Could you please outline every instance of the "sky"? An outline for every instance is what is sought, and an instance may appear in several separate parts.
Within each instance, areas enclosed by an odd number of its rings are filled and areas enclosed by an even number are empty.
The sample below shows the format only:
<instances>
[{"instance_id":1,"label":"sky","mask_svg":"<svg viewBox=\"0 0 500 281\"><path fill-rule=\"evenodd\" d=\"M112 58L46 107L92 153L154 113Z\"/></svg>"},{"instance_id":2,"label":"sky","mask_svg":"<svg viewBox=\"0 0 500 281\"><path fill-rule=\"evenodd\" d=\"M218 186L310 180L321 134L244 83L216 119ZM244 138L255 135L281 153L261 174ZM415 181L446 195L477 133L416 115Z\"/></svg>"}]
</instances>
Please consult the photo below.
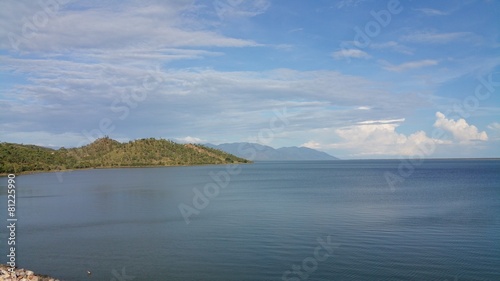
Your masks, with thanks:
<instances>
[{"instance_id":1,"label":"sky","mask_svg":"<svg viewBox=\"0 0 500 281\"><path fill-rule=\"evenodd\" d=\"M344 159L400 158L460 158L500 157L500 1L451 0L447 1L376 0L309 1L301 0L115 1L82 1L60 0L22 1L4 0L0 13L0 142L34 144L51 147L79 147L103 136L122 141L154 137L183 142L207 143L254 142L274 147L301 146L317 149Z\"/></svg>"}]
</instances>

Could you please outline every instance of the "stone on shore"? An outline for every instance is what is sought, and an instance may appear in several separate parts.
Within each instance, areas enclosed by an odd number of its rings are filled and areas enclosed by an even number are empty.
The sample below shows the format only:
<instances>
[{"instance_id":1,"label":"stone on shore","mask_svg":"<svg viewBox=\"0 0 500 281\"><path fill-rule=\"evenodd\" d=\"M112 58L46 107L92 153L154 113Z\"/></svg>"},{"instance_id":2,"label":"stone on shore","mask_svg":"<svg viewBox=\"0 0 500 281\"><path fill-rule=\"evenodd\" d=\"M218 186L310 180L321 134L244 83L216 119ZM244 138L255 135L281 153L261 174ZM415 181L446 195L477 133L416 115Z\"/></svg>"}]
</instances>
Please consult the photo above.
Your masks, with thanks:
<instances>
[{"instance_id":1,"label":"stone on shore","mask_svg":"<svg viewBox=\"0 0 500 281\"><path fill-rule=\"evenodd\" d=\"M12 272L8 270L12 268L10 266L2 264L0 264L0 281L59 281L59 280L48 276L35 274L33 271L17 268Z\"/></svg>"}]
</instances>

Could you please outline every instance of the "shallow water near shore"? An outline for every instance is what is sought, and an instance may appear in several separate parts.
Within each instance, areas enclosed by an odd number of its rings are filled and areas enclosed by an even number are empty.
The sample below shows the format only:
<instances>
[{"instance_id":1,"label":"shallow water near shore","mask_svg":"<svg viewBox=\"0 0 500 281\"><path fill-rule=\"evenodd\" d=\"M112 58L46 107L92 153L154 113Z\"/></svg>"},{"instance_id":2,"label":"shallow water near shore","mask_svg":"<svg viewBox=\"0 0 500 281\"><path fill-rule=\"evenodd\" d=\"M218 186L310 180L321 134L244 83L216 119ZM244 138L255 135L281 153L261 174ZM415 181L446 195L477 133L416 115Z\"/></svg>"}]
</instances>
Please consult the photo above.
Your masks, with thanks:
<instances>
[{"instance_id":1,"label":"shallow water near shore","mask_svg":"<svg viewBox=\"0 0 500 281\"><path fill-rule=\"evenodd\" d=\"M447 280L500 280L500 160L426 160L412 168L410 175L398 173L399 160L354 160L350 161L262 162L241 166L228 177L219 176L228 171L227 166L210 166L85 170L62 173L59 179L55 173L16 176L17 206L16 253L18 266L65 280L87 280L87 270L91 270L93 280ZM179 204L192 207L196 212L190 216L188 225L179 208ZM7 202L7 178L1 177L0 201ZM386 171L403 177L391 188L386 179ZM197 208L193 205L194 187L202 193L212 192L212 198L196 197ZM203 191L207 184L218 185L214 178L227 187ZM3 218L7 217L6 208L2 207L0 213ZM2 242L3 253L7 253L6 242ZM6 255L2 255L1 264L7 261Z\"/></svg>"}]
</instances>

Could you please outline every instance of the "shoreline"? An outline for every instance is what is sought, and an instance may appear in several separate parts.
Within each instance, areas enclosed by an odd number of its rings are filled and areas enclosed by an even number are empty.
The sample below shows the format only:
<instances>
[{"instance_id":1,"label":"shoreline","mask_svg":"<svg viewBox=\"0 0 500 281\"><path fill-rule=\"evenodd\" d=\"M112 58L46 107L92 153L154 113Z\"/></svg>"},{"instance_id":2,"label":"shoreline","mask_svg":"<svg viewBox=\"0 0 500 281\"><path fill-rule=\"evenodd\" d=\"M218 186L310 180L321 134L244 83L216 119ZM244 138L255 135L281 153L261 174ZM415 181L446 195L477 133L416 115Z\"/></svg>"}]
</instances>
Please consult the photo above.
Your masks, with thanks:
<instances>
[{"instance_id":1,"label":"shoreline","mask_svg":"<svg viewBox=\"0 0 500 281\"><path fill-rule=\"evenodd\" d=\"M175 167L187 167L206 166L215 165L213 166L230 165L252 164L255 162L249 161L250 162L232 163L228 163L212 164L214 163L206 164L182 165L154 165L132 166L120 166L98 167L85 168L71 169L60 170L40 171L25 171L17 173L17 172L4 173L0 173L0 177L5 177L10 174L14 174L17 176L21 175L25 175L45 173L55 173L70 172L84 170L112 169L135 168L152 168Z\"/></svg>"},{"instance_id":2,"label":"shoreline","mask_svg":"<svg viewBox=\"0 0 500 281\"><path fill-rule=\"evenodd\" d=\"M21 175L25 175L45 173L72 172L82 170L107 169L139 168L150 168L173 167L186 167L207 166L212 165L216 166L223 165L231 165L252 164L256 162L276 162L271 160L252 161L248 160L248 162L232 163L210 164L181 165L154 165L132 166L120 166L98 167L85 168L71 169L60 170L40 171L25 171L18 173L14 172L6 173L0 173L0 177L5 177L10 174ZM440 160L455 160L464 161L471 160L492 161L496 161L500 160L500 158L494 157L489 158L427 158L423 159L424 161L431 160L429 161ZM328 160L323 161L358 161L387 160L401 161L401 159L389 158L387 159L348 159ZM278 162L289 162L297 162L294 160L283 160ZM314 161L322 161L324 160L311 160ZM309 161L307 160L297 160L300 161Z\"/></svg>"},{"instance_id":3,"label":"shoreline","mask_svg":"<svg viewBox=\"0 0 500 281\"><path fill-rule=\"evenodd\" d=\"M46 275L40 274L35 274L33 271L22 268L18 268L16 267L14 271L11 271L12 269L9 265L5 264L0 264L0 281L8 280L15 281L23 280L44 281L59 281L59 279Z\"/></svg>"}]
</instances>

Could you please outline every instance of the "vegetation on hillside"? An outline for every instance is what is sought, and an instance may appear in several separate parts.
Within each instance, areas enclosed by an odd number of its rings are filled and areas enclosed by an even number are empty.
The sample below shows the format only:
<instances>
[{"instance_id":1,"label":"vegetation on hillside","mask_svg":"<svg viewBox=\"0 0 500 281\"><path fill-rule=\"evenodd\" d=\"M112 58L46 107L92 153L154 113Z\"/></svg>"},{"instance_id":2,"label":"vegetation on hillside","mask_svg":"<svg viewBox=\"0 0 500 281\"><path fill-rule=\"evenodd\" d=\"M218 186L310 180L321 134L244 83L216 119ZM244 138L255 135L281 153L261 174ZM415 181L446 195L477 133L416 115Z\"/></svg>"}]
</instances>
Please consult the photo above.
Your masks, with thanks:
<instances>
[{"instance_id":1,"label":"vegetation on hillside","mask_svg":"<svg viewBox=\"0 0 500 281\"><path fill-rule=\"evenodd\" d=\"M77 148L66 149L62 148L56 150L39 146L10 143L0 143L0 174L74 169L89 168L130 167L155 166L195 165L208 164L248 163L249 161L216 149L210 148L197 144L179 144L169 140L149 138L122 143L105 136L88 145Z\"/></svg>"}]
</instances>

